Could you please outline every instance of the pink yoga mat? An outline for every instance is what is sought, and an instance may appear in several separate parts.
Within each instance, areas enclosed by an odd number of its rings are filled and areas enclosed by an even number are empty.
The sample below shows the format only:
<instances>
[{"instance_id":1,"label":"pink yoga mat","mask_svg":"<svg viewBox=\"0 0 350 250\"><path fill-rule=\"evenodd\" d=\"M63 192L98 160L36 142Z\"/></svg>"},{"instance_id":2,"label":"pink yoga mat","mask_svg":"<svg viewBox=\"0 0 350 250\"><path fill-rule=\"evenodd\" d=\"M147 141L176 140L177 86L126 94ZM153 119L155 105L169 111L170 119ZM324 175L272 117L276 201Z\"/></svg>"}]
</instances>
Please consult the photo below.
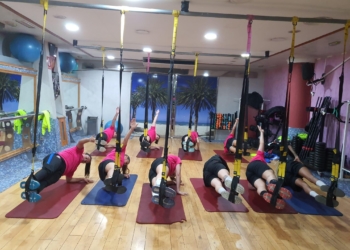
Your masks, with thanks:
<instances>
[{"instance_id":1,"label":"pink yoga mat","mask_svg":"<svg viewBox=\"0 0 350 250\"><path fill-rule=\"evenodd\" d=\"M214 150L214 152L225 160L225 161L230 162L234 162L235 157L234 154L230 153L225 154L224 150ZM240 162L245 163L249 163L248 159L247 161L244 157L242 157L242 161Z\"/></svg>"},{"instance_id":2,"label":"pink yoga mat","mask_svg":"<svg viewBox=\"0 0 350 250\"><path fill-rule=\"evenodd\" d=\"M201 152L198 150L193 151L195 152L185 152L181 147L180 149L179 147L178 156L181 160L187 160L198 161L202 161L202 159Z\"/></svg>"},{"instance_id":3,"label":"pink yoga mat","mask_svg":"<svg viewBox=\"0 0 350 250\"><path fill-rule=\"evenodd\" d=\"M161 148L157 150L158 149L152 149L149 153L143 152L145 151L140 150L136 157L139 158L158 158L162 157L163 149L163 147L159 147Z\"/></svg>"}]
</instances>

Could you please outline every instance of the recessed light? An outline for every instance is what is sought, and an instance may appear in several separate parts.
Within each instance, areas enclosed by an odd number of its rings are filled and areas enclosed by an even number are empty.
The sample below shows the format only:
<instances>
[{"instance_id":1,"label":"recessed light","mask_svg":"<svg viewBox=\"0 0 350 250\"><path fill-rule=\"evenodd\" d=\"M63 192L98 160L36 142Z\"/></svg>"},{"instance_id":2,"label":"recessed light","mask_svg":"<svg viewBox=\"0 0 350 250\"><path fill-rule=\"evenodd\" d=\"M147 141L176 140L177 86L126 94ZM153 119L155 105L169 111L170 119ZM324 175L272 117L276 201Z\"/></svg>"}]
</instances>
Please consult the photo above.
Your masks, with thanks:
<instances>
[{"instance_id":1,"label":"recessed light","mask_svg":"<svg viewBox=\"0 0 350 250\"><path fill-rule=\"evenodd\" d=\"M206 71L203 75L204 77L208 77L209 75L208 71L207 73Z\"/></svg>"},{"instance_id":2,"label":"recessed light","mask_svg":"<svg viewBox=\"0 0 350 250\"><path fill-rule=\"evenodd\" d=\"M151 33L147 30L138 29L140 30L136 30L137 35L138 34L142 34L145 35Z\"/></svg>"},{"instance_id":3,"label":"recessed light","mask_svg":"<svg viewBox=\"0 0 350 250\"><path fill-rule=\"evenodd\" d=\"M276 38L271 38L270 41L275 41L276 42L288 40L284 37L274 37Z\"/></svg>"},{"instance_id":4,"label":"recessed light","mask_svg":"<svg viewBox=\"0 0 350 250\"><path fill-rule=\"evenodd\" d=\"M331 46L335 46L340 44L342 42L338 41L335 41L331 42L327 45Z\"/></svg>"},{"instance_id":5,"label":"recessed light","mask_svg":"<svg viewBox=\"0 0 350 250\"><path fill-rule=\"evenodd\" d=\"M64 20L62 19L66 19L66 17L62 15L55 15L54 18L60 19Z\"/></svg>"},{"instance_id":6,"label":"recessed light","mask_svg":"<svg viewBox=\"0 0 350 250\"><path fill-rule=\"evenodd\" d=\"M152 49L150 48L143 48L143 52L147 52L148 53L152 52Z\"/></svg>"},{"instance_id":7,"label":"recessed light","mask_svg":"<svg viewBox=\"0 0 350 250\"><path fill-rule=\"evenodd\" d=\"M295 33L299 33L300 31L301 30L296 30ZM292 33L294 31L291 30L289 31L288 32L288 33Z\"/></svg>"},{"instance_id":8,"label":"recessed light","mask_svg":"<svg viewBox=\"0 0 350 250\"><path fill-rule=\"evenodd\" d=\"M116 58L112 55L109 55L108 54L107 59L112 60Z\"/></svg>"},{"instance_id":9,"label":"recessed light","mask_svg":"<svg viewBox=\"0 0 350 250\"><path fill-rule=\"evenodd\" d=\"M75 24L71 23L67 23L65 26L66 29L70 31L74 32L79 30L79 26L78 26Z\"/></svg>"},{"instance_id":10,"label":"recessed light","mask_svg":"<svg viewBox=\"0 0 350 250\"><path fill-rule=\"evenodd\" d=\"M204 37L208 40L215 40L217 37L218 36L214 33L206 33Z\"/></svg>"},{"instance_id":11,"label":"recessed light","mask_svg":"<svg viewBox=\"0 0 350 250\"><path fill-rule=\"evenodd\" d=\"M248 58L250 55L247 53L243 53L242 52L241 57Z\"/></svg>"}]
</instances>

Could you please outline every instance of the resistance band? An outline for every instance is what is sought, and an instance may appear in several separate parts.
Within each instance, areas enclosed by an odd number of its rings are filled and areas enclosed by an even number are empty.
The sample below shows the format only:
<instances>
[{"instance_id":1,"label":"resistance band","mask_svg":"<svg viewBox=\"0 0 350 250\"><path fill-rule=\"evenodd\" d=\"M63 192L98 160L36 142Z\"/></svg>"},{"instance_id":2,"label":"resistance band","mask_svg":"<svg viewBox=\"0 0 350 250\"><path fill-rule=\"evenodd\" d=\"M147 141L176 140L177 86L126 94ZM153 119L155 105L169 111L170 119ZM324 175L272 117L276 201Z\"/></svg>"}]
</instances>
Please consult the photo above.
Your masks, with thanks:
<instances>
[{"instance_id":1,"label":"resistance band","mask_svg":"<svg viewBox=\"0 0 350 250\"><path fill-rule=\"evenodd\" d=\"M100 132L96 137L96 141L97 150L103 152L107 149L105 147L107 143L107 136L104 132L103 134L104 129L103 124L104 124L103 115L103 111L104 93L104 78L105 60L105 48L103 47L101 48L102 52L102 62L103 66L102 77L102 85L101 108L101 119L100 128Z\"/></svg>"},{"instance_id":2,"label":"resistance band","mask_svg":"<svg viewBox=\"0 0 350 250\"><path fill-rule=\"evenodd\" d=\"M234 164L233 179L231 184L231 188L228 201L235 203L235 199L237 194L236 189L240 179L240 172L242 157L242 150L243 136L244 132L246 111L247 107L247 103L249 88L249 82L250 60L250 55L251 35L252 17L250 17L248 21L247 30L248 37L247 42L247 53L248 55L245 60L245 67L241 97L240 108L238 128L236 147L235 161Z\"/></svg>"},{"instance_id":3,"label":"resistance band","mask_svg":"<svg viewBox=\"0 0 350 250\"><path fill-rule=\"evenodd\" d=\"M288 126L289 122L290 102L291 83L294 61L295 37L297 23L298 21L298 17L293 17L292 22L293 27L292 34L291 51L290 49L289 64L288 74L287 87L285 105L285 117L282 129L282 138L280 146L280 161L278 171L278 181L272 195L271 201L271 205L275 207L280 188L283 184L285 175L288 146Z\"/></svg>"},{"instance_id":4,"label":"resistance band","mask_svg":"<svg viewBox=\"0 0 350 250\"><path fill-rule=\"evenodd\" d=\"M343 55L342 70L341 74L339 78L340 82L339 89L338 104L336 108L336 115L338 122L337 132L336 137L335 146L333 150L334 154L332 161L332 170L330 180L331 178L331 184L327 192L327 196L326 205L334 208L334 204L333 200L336 200L336 196L333 193L335 189L336 189L338 185L339 171L339 166L341 162L341 150L343 150L344 145L341 145L340 138L340 122L342 122L340 118L340 112L341 106L345 103L342 103L342 99L344 80L344 69L345 61L346 47L348 36L348 32L350 25L350 20L345 24L344 33L344 40ZM349 122L348 120L344 122Z\"/></svg>"},{"instance_id":5,"label":"resistance band","mask_svg":"<svg viewBox=\"0 0 350 250\"><path fill-rule=\"evenodd\" d=\"M122 181L124 177L122 173L121 172L120 156L122 148L121 141L121 111L120 109L118 120L118 125L116 139L116 144L115 163L115 167L112 179L112 186L116 187L115 188L114 191L119 194L125 193L126 192L126 188L122 185ZM122 75L124 70L123 59L123 41L125 22L125 10L121 10L121 31L120 52L120 72L119 77L120 89L119 104L121 104L122 81Z\"/></svg>"},{"instance_id":6,"label":"resistance band","mask_svg":"<svg viewBox=\"0 0 350 250\"><path fill-rule=\"evenodd\" d=\"M172 88L173 76L174 64L176 45L176 41L178 24L178 20L180 12L175 10L173 11L174 21L173 31L172 44L172 48L170 58L170 69L168 75L168 97L167 110L166 125L166 129L164 149L163 164L162 172L162 176L159 193L159 205L163 207L163 199L165 198L166 180L167 180L166 175L166 171L168 152L168 141L169 133L170 115L170 111L172 98Z\"/></svg>"},{"instance_id":7,"label":"resistance band","mask_svg":"<svg viewBox=\"0 0 350 250\"><path fill-rule=\"evenodd\" d=\"M32 152L32 163L31 172L25 184L25 189L24 193L27 201L28 200L29 202L29 198L30 184L32 179L34 175L34 164L37 146L36 142L37 138L37 133L38 119L40 103L41 89L42 82L43 64L43 60L45 41L46 22L47 18L48 6L48 0L40 0L40 4L43 5L44 10L43 19L42 40L42 46L41 50L39 63L38 82L37 90L36 103L34 121L34 136Z\"/></svg>"},{"instance_id":8,"label":"resistance band","mask_svg":"<svg viewBox=\"0 0 350 250\"><path fill-rule=\"evenodd\" d=\"M148 53L147 70L147 80L146 84L145 103L145 109L144 134L141 143L141 150L143 150L148 153L150 150L149 148L151 144L146 139L148 135L148 111L149 93L149 75L150 57L150 53Z\"/></svg>"}]
</instances>

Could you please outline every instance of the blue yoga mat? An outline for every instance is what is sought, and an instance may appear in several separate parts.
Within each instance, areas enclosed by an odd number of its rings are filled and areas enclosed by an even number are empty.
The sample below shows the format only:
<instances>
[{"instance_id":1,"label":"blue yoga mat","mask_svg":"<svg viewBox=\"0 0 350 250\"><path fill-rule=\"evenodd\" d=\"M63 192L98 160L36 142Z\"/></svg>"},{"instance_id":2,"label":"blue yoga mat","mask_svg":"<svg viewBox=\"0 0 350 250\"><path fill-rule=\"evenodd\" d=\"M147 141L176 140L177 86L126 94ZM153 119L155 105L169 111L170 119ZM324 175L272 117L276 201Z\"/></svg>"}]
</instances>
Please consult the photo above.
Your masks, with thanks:
<instances>
[{"instance_id":1,"label":"blue yoga mat","mask_svg":"<svg viewBox=\"0 0 350 250\"><path fill-rule=\"evenodd\" d=\"M117 194L112 192L108 192L103 189L105 185L104 184L101 180L94 187L82 201L81 204L84 205L92 205L115 206L125 206L127 203L132 191L138 176L133 174L131 174L129 179L124 178L123 182L123 186L127 187L127 191L123 194Z\"/></svg>"},{"instance_id":2,"label":"blue yoga mat","mask_svg":"<svg viewBox=\"0 0 350 250\"><path fill-rule=\"evenodd\" d=\"M305 191L297 192L293 191L290 187L285 187L292 193L293 197L289 200L285 200L285 202L295 209L298 213L303 214L315 215L330 216L343 216L343 214L337 210L333 208L329 207L318 202L312 197L304 192Z\"/></svg>"}]
</instances>

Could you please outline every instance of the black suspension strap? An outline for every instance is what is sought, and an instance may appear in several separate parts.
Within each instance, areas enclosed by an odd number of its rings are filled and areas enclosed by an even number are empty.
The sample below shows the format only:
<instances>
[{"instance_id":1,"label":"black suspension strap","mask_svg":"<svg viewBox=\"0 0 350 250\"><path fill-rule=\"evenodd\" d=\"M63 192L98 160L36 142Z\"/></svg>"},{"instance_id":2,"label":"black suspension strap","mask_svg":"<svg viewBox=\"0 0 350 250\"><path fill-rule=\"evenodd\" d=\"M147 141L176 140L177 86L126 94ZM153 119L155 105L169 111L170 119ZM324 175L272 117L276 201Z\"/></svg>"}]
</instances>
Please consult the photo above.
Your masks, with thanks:
<instances>
[{"instance_id":1,"label":"black suspension strap","mask_svg":"<svg viewBox=\"0 0 350 250\"><path fill-rule=\"evenodd\" d=\"M35 167L34 164L37 146L36 139L37 141L38 114L39 116L40 101L42 80L43 66L43 60L44 52L45 40L46 24L48 8L48 0L40 0L40 4L43 5L44 10L43 17L42 42L41 40L42 47L41 50L39 63L38 82L37 91L36 102L34 120L34 135L32 153L32 163L31 172L25 184L25 189L24 193L27 201L28 200L29 202L29 198L30 184L32 179L33 179Z\"/></svg>"},{"instance_id":2,"label":"black suspension strap","mask_svg":"<svg viewBox=\"0 0 350 250\"><path fill-rule=\"evenodd\" d=\"M243 83L241 97L240 107L239 120L236 139L237 137L236 147L235 160L234 164L233 179L231 184L231 188L228 200L233 203L235 203L235 199L237 194L236 189L240 179L240 173L242 157L242 148L243 140L245 125L246 112L247 106L247 102L249 90L249 81L250 61L250 57L251 35L251 28L253 20L251 16L248 21L247 30L248 39L247 40L247 54L245 60L245 65Z\"/></svg>"},{"instance_id":3,"label":"black suspension strap","mask_svg":"<svg viewBox=\"0 0 350 250\"><path fill-rule=\"evenodd\" d=\"M330 180L331 178L331 184L327 192L327 196L326 205L330 207L335 207L335 203L336 197L334 194L335 189L337 189L338 185L339 172L341 160L341 150L343 150L344 145L341 145L340 138L340 122L342 122L340 118L340 110L343 104L342 99L343 90L344 82L344 72L345 58L348 36L348 32L350 25L350 20L345 24L344 33L344 40L343 53L342 70L341 74L339 78L340 83L339 88L338 104L336 108L336 117L338 121L338 124L336 136L335 146L333 150L334 153L332 161L332 170ZM343 121L348 122L350 121Z\"/></svg>"},{"instance_id":4,"label":"black suspension strap","mask_svg":"<svg viewBox=\"0 0 350 250\"><path fill-rule=\"evenodd\" d=\"M162 173L162 177L160 185L159 196L159 205L163 207L164 207L163 202L163 201L165 197L166 181L167 181L166 175L166 171L168 152L168 140L169 136L170 118L170 113L172 97L172 88L173 78L174 64L176 45L177 30L178 24L178 20L180 12L175 10L173 11L174 21L173 31L172 44L172 48L170 56L170 67L168 75L168 96L167 94L168 100L167 106L166 127L165 141L164 148L163 164Z\"/></svg>"},{"instance_id":5,"label":"black suspension strap","mask_svg":"<svg viewBox=\"0 0 350 250\"><path fill-rule=\"evenodd\" d=\"M148 53L147 72L146 90L145 93L145 109L144 132L143 137L141 143L141 150L145 151L146 153L150 152L150 148L151 143L149 143L146 139L148 135L148 112L149 94L149 81L150 77L149 75L150 57L150 53Z\"/></svg>"},{"instance_id":6,"label":"black suspension strap","mask_svg":"<svg viewBox=\"0 0 350 250\"><path fill-rule=\"evenodd\" d=\"M289 121L290 105L290 101L291 83L294 61L295 37L297 23L298 21L298 17L293 17L292 22L293 27L292 34L291 51L290 49L289 63L288 74L287 87L285 103L285 117L282 129L282 138L280 146L280 162L278 170L278 180L275 187L274 191L272 195L271 202L270 204L275 207L277 202L278 194L280 189L283 184L285 175L286 165L288 149L288 129Z\"/></svg>"},{"instance_id":7,"label":"black suspension strap","mask_svg":"<svg viewBox=\"0 0 350 250\"><path fill-rule=\"evenodd\" d=\"M103 47L101 48L102 52L102 63L103 67L102 74L102 79L101 83L102 87L101 106L101 116L100 131L98 135L96 137L96 144L97 150L105 152L104 151L107 149L105 148L107 141L107 135L103 132L104 130L103 124L104 124L103 116L103 112L104 94L104 78L105 60L105 48Z\"/></svg>"}]
</instances>

